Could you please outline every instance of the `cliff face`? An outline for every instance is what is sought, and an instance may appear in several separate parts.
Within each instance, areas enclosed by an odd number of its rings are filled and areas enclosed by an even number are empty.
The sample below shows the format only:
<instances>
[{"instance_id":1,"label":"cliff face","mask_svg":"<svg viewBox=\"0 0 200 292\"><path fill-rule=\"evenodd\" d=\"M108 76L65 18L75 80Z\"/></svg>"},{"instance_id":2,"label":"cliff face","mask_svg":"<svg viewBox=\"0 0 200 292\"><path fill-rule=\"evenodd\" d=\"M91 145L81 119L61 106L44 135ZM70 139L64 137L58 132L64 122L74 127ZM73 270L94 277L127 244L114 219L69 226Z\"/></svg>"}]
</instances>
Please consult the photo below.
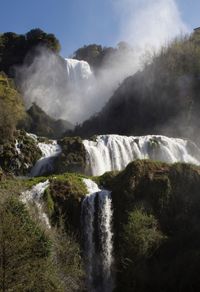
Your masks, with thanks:
<instances>
[{"instance_id":1,"label":"cliff face","mask_svg":"<svg viewBox=\"0 0 200 292\"><path fill-rule=\"evenodd\" d=\"M181 287L180 291L199 291L200 285L198 280L200 256L199 250L200 242L200 198L199 194L200 184L200 168L194 165L179 163L170 165L165 163L146 160L136 160L128 165L124 171L105 173L102 177L92 177L99 185L112 191L113 212L114 252L116 276L115 291L131 291L135 290L139 292L149 291L160 292L176 291ZM67 260L75 259L77 272L70 270L70 275L81 291L84 290L83 275L80 265L80 261L78 248L81 242L81 203L88 190L83 182L83 176L76 174L67 174L25 180L21 180L3 177L0 183L0 193L2 198L11 194L16 198L23 190L28 189L40 182L49 179L49 186L45 192L43 198L44 210L48 214L53 230L45 236L50 236L53 245L49 252L54 252L54 247L61 248L56 251L61 255L65 250L66 243L70 243L69 247L72 252ZM62 258L55 271L62 271ZM69 236L73 233L79 235L75 240ZM34 215L33 220L37 219L33 210L30 214ZM59 240L63 246L57 246ZM15 213L16 218L21 214ZM61 241L64 237L68 241ZM58 276L56 281L60 281Z\"/></svg>"},{"instance_id":2,"label":"cliff face","mask_svg":"<svg viewBox=\"0 0 200 292\"><path fill-rule=\"evenodd\" d=\"M53 139L57 139L61 137L66 130L71 130L75 127L69 122L61 119L57 120L51 117L42 110L37 104L33 103L32 105L27 111L26 117L20 126L28 132L33 133L39 136L42 136L47 137Z\"/></svg>"},{"instance_id":3,"label":"cliff face","mask_svg":"<svg viewBox=\"0 0 200 292\"><path fill-rule=\"evenodd\" d=\"M116 291L144 291L176 291L180 286L182 291L193 291L194 286L197 292L200 287L197 275L200 271L199 262L200 231L199 227L200 221L200 198L199 194L200 182L200 168L193 165L178 163L170 165L165 163L146 160L137 160L128 165L124 171L107 173L100 177L94 177L95 181L101 186L112 191L112 197L114 213L113 221L115 266L116 270ZM78 233L80 232L80 223L81 201L87 191L83 185L81 176L71 174L61 176L51 181L50 192L55 206L52 218L58 222L61 217L67 218L68 226Z\"/></svg>"},{"instance_id":4,"label":"cliff face","mask_svg":"<svg viewBox=\"0 0 200 292\"><path fill-rule=\"evenodd\" d=\"M127 166L127 168L109 181L109 185L112 189L112 193L114 209L115 242L116 262L117 268L120 272L117 275L117 287L116 291L121 291L126 287L126 291L166 291L177 291L178 287L182 287L180 291L199 291L200 284L197 276L200 270L199 263L199 255L200 233L199 225L200 221L199 209L200 205L199 186L200 188L200 169L192 165L180 164L168 165L160 162L142 161L135 161Z\"/></svg>"},{"instance_id":5,"label":"cliff face","mask_svg":"<svg viewBox=\"0 0 200 292\"><path fill-rule=\"evenodd\" d=\"M200 53L199 30L190 36L176 40L167 47L162 49L159 54L155 56L151 59L150 63L145 65L140 71L124 80L104 107L96 114L82 124L75 128L74 135L78 135L87 137L98 134L107 134L136 135L161 134L179 137L183 136L190 138L199 142L197 135L200 122L199 117L200 107L199 98L200 86L199 88L200 65L199 61Z\"/></svg>"}]
</instances>

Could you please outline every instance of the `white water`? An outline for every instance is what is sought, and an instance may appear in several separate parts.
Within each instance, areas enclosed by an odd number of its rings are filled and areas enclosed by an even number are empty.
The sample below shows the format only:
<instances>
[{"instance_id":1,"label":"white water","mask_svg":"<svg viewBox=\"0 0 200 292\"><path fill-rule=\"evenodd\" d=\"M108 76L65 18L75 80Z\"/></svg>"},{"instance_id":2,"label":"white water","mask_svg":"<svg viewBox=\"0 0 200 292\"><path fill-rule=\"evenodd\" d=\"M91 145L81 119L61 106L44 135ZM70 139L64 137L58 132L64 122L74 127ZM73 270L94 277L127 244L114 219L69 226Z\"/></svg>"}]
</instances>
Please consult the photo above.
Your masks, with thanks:
<instances>
[{"instance_id":1,"label":"white water","mask_svg":"<svg viewBox=\"0 0 200 292\"><path fill-rule=\"evenodd\" d=\"M70 81L75 85L79 86L81 84L79 84L80 82L88 80L93 77L93 73L92 72L89 64L85 61L78 61L80 60L66 58L65 61L66 61L67 75L69 81Z\"/></svg>"},{"instance_id":2,"label":"white water","mask_svg":"<svg viewBox=\"0 0 200 292\"><path fill-rule=\"evenodd\" d=\"M44 182L39 183L31 188L31 190L28 190L22 193L22 197L21 198L22 202L28 205L31 204L35 204L37 208L39 217L39 218L43 224L44 223L46 227L50 229L51 227L47 214L43 211L42 197L44 193L44 191L48 188L49 184L49 180L47 180Z\"/></svg>"},{"instance_id":3,"label":"white water","mask_svg":"<svg viewBox=\"0 0 200 292\"><path fill-rule=\"evenodd\" d=\"M20 144L18 140L16 140L15 143L15 149L18 155L22 154L21 153Z\"/></svg>"},{"instance_id":4,"label":"white water","mask_svg":"<svg viewBox=\"0 0 200 292\"><path fill-rule=\"evenodd\" d=\"M91 107L94 100L93 90L94 90L96 82L95 77L92 71L90 65L86 61L82 61L74 59L65 59L66 65L66 76L67 82L66 87L65 98L61 105L61 110L63 109L62 119L65 119L67 115L67 117L71 122L75 123L78 121L82 121L86 119L91 111Z\"/></svg>"},{"instance_id":5,"label":"white water","mask_svg":"<svg viewBox=\"0 0 200 292\"><path fill-rule=\"evenodd\" d=\"M81 219L83 231L84 247L86 262L87 281L88 291L91 292L108 292L112 291L113 287L112 271L113 257L112 255L113 251L113 244L112 239L113 235L112 230L112 214L113 216L112 207L111 192L104 190L99 189L96 183L88 179L83 179L83 180L87 187L88 193L82 203L82 214Z\"/></svg>"},{"instance_id":6,"label":"white water","mask_svg":"<svg viewBox=\"0 0 200 292\"><path fill-rule=\"evenodd\" d=\"M49 143L43 143L39 142L38 145L42 153L42 157L37 161L35 165L32 169L30 175L34 177L35 176L40 176L48 172L48 173L53 171L53 162L54 158L58 156L61 152L61 148L55 140L50 140Z\"/></svg>"},{"instance_id":7,"label":"white water","mask_svg":"<svg viewBox=\"0 0 200 292\"><path fill-rule=\"evenodd\" d=\"M169 163L182 162L200 165L200 149L193 143L183 139L171 138L164 136L153 136L151 135L138 137L130 136L131 137L116 135L101 135L96 137L96 141L84 140L83 142L87 152L88 156L87 158L90 169L91 175L101 175L107 171L118 170L122 170L132 161L138 159L151 159L163 161Z\"/></svg>"}]
</instances>

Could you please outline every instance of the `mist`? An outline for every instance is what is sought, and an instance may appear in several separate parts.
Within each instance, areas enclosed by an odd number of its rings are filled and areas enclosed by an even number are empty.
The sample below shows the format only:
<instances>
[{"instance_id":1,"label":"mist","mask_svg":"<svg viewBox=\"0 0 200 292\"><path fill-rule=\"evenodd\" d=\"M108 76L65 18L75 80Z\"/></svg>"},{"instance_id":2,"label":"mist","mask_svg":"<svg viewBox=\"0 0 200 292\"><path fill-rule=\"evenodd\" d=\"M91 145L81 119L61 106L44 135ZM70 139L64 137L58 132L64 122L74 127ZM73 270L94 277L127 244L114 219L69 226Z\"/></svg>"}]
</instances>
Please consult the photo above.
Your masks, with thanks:
<instances>
[{"instance_id":1,"label":"mist","mask_svg":"<svg viewBox=\"0 0 200 292\"><path fill-rule=\"evenodd\" d=\"M66 64L62 58L44 48L38 48L36 56L32 62L25 61L24 65L16 70L16 76L20 80L21 88L25 101L26 107L29 108L33 102L37 103L45 112L56 119L61 118L69 121L75 124L80 123L99 112L123 80L137 71L143 68L144 63L151 62L151 56L159 52L162 46L166 46L175 36L187 33L188 29L181 19L180 13L174 0L112 0L113 7L113 11L120 22L119 36L116 40L116 45L120 40L127 41L130 45L129 49L125 50L118 50L112 56L108 57L96 74L90 73L88 68L89 74L82 79L72 80L68 77Z\"/></svg>"}]
</instances>

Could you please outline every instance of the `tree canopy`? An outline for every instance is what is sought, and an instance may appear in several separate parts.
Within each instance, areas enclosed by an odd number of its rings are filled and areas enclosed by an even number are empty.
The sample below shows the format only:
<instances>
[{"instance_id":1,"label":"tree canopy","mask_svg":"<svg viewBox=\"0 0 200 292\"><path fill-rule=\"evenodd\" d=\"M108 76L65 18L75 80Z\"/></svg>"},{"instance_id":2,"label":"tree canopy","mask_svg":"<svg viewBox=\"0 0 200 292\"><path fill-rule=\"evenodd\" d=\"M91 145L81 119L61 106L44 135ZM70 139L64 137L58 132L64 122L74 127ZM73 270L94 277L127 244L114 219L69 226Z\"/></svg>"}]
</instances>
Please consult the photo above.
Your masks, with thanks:
<instances>
[{"instance_id":1,"label":"tree canopy","mask_svg":"<svg viewBox=\"0 0 200 292\"><path fill-rule=\"evenodd\" d=\"M0 35L0 71L3 71L10 76L13 76L13 66L22 64L27 53L31 50L38 46L42 46L46 47L56 53L60 52L60 44L57 38L53 34L49 34L38 28L31 30L25 34L18 34L11 32L7 32Z\"/></svg>"}]
</instances>

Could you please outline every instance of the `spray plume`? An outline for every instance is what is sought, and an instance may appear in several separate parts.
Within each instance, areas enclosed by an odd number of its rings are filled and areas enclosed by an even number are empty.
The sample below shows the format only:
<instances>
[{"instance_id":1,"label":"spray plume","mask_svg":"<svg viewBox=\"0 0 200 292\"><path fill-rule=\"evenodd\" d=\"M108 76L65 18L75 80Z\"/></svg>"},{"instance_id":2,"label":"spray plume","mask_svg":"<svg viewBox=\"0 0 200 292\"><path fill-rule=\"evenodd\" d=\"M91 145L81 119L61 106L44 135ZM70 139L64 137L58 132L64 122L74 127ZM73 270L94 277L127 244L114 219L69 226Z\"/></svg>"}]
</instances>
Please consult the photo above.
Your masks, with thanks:
<instances>
[{"instance_id":1,"label":"spray plume","mask_svg":"<svg viewBox=\"0 0 200 292\"><path fill-rule=\"evenodd\" d=\"M128 41L131 45L132 49L115 53L115 54L108 58L96 75L92 74L88 64L84 62L81 64L68 59L65 64L63 59L43 48L38 48L38 53L31 64L26 62L22 67L17 69L17 76L20 76L22 90L27 108L34 102L35 102L51 116L68 120L74 123L80 123L94 114L100 111L114 91L125 78L133 74L142 67L141 58L144 63L144 56L149 56L145 51L158 52L160 48L168 42L178 34L187 32L187 28L182 21L175 0L120 0L114 1L112 0L114 13L118 16L120 23L120 32L117 41L121 39ZM74 78L68 73L70 65L74 71Z\"/></svg>"}]
</instances>

